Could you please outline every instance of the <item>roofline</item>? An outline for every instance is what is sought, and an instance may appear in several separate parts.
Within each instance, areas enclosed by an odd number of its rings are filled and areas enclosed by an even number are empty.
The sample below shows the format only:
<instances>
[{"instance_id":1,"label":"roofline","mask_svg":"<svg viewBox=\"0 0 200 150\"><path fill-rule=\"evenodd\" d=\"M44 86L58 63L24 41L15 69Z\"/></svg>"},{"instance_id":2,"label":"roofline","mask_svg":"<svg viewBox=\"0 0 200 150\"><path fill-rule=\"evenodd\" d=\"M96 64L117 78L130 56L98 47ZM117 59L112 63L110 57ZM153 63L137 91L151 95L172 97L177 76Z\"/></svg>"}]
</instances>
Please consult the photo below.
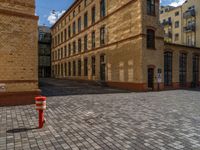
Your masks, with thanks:
<instances>
[{"instance_id":1,"label":"roofline","mask_svg":"<svg viewBox=\"0 0 200 150\"><path fill-rule=\"evenodd\" d=\"M200 51L200 47L189 46L180 44L170 43L165 42L164 45L172 45L182 47L195 49L199 49Z\"/></svg>"},{"instance_id":2,"label":"roofline","mask_svg":"<svg viewBox=\"0 0 200 150\"><path fill-rule=\"evenodd\" d=\"M59 19L50 27L50 29L54 28L58 23L59 21L63 19L65 15L71 11L71 9L79 2L83 0L74 0L74 1L71 5Z\"/></svg>"}]
</instances>

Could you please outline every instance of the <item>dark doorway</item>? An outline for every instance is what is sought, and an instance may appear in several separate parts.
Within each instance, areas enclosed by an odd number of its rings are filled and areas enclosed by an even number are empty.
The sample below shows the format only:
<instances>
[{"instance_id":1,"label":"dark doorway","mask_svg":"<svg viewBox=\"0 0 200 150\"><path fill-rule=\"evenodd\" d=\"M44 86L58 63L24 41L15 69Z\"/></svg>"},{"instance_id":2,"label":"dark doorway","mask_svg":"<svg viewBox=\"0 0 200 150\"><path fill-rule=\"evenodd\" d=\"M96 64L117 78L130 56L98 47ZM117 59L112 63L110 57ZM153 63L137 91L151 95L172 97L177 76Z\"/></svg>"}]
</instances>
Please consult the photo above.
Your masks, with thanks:
<instances>
[{"instance_id":1,"label":"dark doorway","mask_svg":"<svg viewBox=\"0 0 200 150\"><path fill-rule=\"evenodd\" d=\"M106 66L105 59L105 55L101 55L100 58L100 79L101 81L105 81L106 77L105 79Z\"/></svg>"},{"instance_id":2,"label":"dark doorway","mask_svg":"<svg viewBox=\"0 0 200 150\"><path fill-rule=\"evenodd\" d=\"M148 68L148 88L149 90L153 90L154 88L154 69L152 68Z\"/></svg>"}]
</instances>

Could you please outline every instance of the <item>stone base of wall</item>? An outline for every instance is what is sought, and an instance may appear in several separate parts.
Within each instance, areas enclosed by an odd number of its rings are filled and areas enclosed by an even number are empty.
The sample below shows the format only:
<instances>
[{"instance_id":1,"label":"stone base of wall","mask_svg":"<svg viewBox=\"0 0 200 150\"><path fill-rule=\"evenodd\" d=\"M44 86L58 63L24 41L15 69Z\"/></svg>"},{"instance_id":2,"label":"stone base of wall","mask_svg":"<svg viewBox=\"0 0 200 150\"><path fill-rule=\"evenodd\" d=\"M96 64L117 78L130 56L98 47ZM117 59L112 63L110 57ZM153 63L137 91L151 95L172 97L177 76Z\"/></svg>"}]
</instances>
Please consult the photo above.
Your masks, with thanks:
<instances>
[{"instance_id":1,"label":"stone base of wall","mask_svg":"<svg viewBox=\"0 0 200 150\"><path fill-rule=\"evenodd\" d=\"M0 106L9 106L24 105L34 104L35 102L34 98L37 96L39 96L41 92L40 90L36 90L38 91L22 92L12 92L0 93Z\"/></svg>"},{"instance_id":2,"label":"stone base of wall","mask_svg":"<svg viewBox=\"0 0 200 150\"><path fill-rule=\"evenodd\" d=\"M106 84L110 87L122 89L126 90L137 91L141 92L142 91L147 91L146 84L142 83L135 83L121 82L106 82Z\"/></svg>"}]
</instances>

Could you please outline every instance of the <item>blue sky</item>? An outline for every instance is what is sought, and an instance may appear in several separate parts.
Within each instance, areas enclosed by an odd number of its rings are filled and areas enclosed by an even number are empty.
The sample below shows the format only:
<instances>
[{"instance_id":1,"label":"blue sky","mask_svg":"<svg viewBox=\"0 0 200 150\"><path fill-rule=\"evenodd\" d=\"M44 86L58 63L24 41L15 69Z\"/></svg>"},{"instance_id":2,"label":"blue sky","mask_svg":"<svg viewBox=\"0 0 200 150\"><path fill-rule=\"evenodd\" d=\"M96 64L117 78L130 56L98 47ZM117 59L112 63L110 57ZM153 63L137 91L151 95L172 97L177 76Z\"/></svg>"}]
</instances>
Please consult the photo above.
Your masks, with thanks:
<instances>
[{"instance_id":1,"label":"blue sky","mask_svg":"<svg viewBox=\"0 0 200 150\"><path fill-rule=\"evenodd\" d=\"M56 20L56 19L60 17L68 7L72 4L74 0L36 0L36 14L40 17L39 22L40 25L46 24L44 25L51 26ZM182 3L185 0L161 0L161 5L171 5L176 6ZM53 14L52 11L52 10L55 10Z\"/></svg>"}]
</instances>

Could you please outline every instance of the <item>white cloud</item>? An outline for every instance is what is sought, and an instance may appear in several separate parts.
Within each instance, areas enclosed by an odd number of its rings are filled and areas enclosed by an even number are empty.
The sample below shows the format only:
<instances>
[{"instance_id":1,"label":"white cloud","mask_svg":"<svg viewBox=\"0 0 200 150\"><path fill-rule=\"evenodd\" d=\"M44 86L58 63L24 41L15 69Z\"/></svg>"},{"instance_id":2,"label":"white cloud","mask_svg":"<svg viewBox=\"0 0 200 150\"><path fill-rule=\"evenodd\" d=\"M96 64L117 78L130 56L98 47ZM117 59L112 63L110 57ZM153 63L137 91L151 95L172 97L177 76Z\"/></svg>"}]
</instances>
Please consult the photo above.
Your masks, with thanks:
<instances>
[{"instance_id":1,"label":"white cloud","mask_svg":"<svg viewBox=\"0 0 200 150\"><path fill-rule=\"evenodd\" d=\"M177 7L181 5L186 1L184 0L176 0L176 1L169 4L170 6Z\"/></svg>"},{"instance_id":2,"label":"white cloud","mask_svg":"<svg viewBox=\"0 0 200 150\"><path fill-rule=\"evenodd\" d=\"M65 10L61 10L63 11L52 11L48 17L47 19L50 24L53 25L65 12Z\"/></svg>"}]
</instances>

